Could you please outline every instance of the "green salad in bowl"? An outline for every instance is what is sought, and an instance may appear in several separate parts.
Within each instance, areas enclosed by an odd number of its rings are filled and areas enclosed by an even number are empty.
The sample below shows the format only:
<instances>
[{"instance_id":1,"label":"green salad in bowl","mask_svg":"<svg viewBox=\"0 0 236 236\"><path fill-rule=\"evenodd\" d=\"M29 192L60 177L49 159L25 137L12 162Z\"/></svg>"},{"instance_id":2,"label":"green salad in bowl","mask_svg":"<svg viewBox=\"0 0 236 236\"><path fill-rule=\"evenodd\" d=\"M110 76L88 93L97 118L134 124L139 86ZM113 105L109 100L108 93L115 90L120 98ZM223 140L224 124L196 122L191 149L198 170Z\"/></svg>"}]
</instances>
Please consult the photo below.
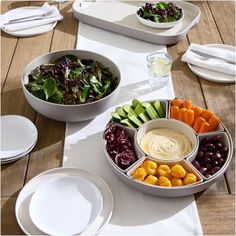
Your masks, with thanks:
<instances>
[{"instance_id":1,"label":"green salad in bowl","mask_svg":"<svg viewBox=\"0 0 236 236\"><path fill-rule=\"evenodd\" d=\"M138 9L137 14L138 19L144 24L151 27L158 28L168 28L173 27L176 23L183 19L184 15L183 9L176 5L176 4L172 2L168 2L160 1L162 2L150 3L146 3Z\"/></svg>"},{"instance_id":2,"label":"green salad in bowl","mask_svg":"<svg viewBox=\"0 0 236 236\"><path fill-rule=\"evenodd\" d=\"M28 76L29 82L25 85L28 91L37 97L43 100L54 103L72 105L92 102L100 99L111 93L115 88L117 84L117 78L114 77L109 68L105 67L100 63L91 59L80 59L74 55L65 55L55 60L41 65L34 69Z\"/></svg>"}]
</instances>

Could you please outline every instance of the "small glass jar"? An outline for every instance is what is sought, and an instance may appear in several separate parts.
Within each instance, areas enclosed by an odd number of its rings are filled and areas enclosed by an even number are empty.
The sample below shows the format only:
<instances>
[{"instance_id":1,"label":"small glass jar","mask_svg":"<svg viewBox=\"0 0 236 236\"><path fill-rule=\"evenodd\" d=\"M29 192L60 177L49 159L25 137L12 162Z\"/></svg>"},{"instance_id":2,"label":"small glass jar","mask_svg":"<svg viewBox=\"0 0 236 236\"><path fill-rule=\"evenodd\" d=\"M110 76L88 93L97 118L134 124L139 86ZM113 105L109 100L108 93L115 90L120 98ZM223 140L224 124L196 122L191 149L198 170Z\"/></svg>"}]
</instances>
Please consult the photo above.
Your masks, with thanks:
<instances>
[{"instance_id":1,"label":"small glass jar","mask_svg":"<svg viewBox=\"0 0 236 236\"><path fill-rule=\"evenodd\" d=\"M169 81L171 68L173 61L170 55L164 52L153 52L147 56L147 66L149 71L150 83L154 85L155 87L160 88L166 86L168 82Z\"/></svg>"}]
</instances>

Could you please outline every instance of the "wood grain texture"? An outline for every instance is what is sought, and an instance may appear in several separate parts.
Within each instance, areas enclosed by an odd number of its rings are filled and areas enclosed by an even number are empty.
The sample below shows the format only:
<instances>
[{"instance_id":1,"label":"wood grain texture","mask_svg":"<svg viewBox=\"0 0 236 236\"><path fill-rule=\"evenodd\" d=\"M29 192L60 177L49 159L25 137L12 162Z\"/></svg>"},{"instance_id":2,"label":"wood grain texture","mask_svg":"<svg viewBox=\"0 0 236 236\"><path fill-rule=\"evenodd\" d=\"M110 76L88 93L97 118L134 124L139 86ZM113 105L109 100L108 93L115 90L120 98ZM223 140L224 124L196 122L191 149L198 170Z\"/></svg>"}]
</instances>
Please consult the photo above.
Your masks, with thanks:
<instances>
[{"instance_id":1,"label":"wood grain texture","mask_svg":"<svg viewBox=\"0 0 236 236\"><path fill-rule=\"evenodd\" d=\"M202 226L204 235L235 235L235 196L233 195L203 195L196 200L197 205Z\"/></svg>"},{"instance_id":2,"label":"wood grain texture","mask_svg":"<svg viewBox=\"0 0 236 236\"><path fill-rule=\"evenodd\" d=\"M226 18L220 23L222 29L224 25L228 24L226 19L230 18L235 15L235 9L232 9L232 2L228 1L224 1L222 7L223 9L230 8L231 10L226 11L230 17L222 17L226 14L221 10L216 14L214 14L214 18L211 13L211 10L207 2L195 2L200 8L202 12L201 19L198 26L193 28L188 34L189 42L200 43L198 44L220 43L227 43L222 41L225 37L232 42L235 41L235 37L234 33L235 31L233 22L232 24L227 30L221 30L220 34L218 30L219 27L218 22L224 18ZM201 84L205 99L207 108L215 112L219 116L230 132L234 142L235 142L235 136L234 138L235 130L235 110L235 84L219 84L202 79L199 80ZM226 173L226 180L228 184L229 192L235 193L235 162L233 158L229 167ZM214 12L217 9L221 9L221 3L217 2L210 2L210 7L214 6ZM217 21L214 20L215 16L217 19Z\"/></svg>"},{"instance_id":3,"label":"wood grain texture","mask_svg":"<svg viewBox=\"0 0 236 236\"><path fill-rule=\"evenodd\" d=\"M2 91L1 114L4 115L13 114L22 115L28 118L34 122L36 121L36 113L30 106L26 100L23 93L21 86L21 75L26 65L33 59L49 50L52 36L52 31L42 35L26 38L20 38L17 45L12 61L6 81ZM4 196L9 196L13 195L22 188L24 183L25 177L25 172L27 168L27 157L12 164L7 165L7 168L3 167L1 174L2 181L4 189L3 192ZM18 6L18 3L15 3L11 6L15 7ZM32 4L40 4L39 2L35 3ZM5 184L10 183L12 184Z\"/></svg>"},{"instance_id":4,"label":"wood grain texture","mask_svg":"<svg viewBox=\"0 0 236 236\"><path fill-rule=\"evenodd\" d=\"M1 200L1 235L22 235L24 234L21 230L17 223L15 216L15 206L16 198L14 197L2 197Z\"/></svg>"},{"instance_id":5,"label":"wood grain texture","mask_svg":"<svg viewBox=\"0 0 236 236\"><path fill-rule=\"evenodd\" d=\"M231 45L235 45L235 12L236 2L234 1L209 1L208 3L210 7L212 14L224 43L227 44Z\"/></svg>"}]
</instances>

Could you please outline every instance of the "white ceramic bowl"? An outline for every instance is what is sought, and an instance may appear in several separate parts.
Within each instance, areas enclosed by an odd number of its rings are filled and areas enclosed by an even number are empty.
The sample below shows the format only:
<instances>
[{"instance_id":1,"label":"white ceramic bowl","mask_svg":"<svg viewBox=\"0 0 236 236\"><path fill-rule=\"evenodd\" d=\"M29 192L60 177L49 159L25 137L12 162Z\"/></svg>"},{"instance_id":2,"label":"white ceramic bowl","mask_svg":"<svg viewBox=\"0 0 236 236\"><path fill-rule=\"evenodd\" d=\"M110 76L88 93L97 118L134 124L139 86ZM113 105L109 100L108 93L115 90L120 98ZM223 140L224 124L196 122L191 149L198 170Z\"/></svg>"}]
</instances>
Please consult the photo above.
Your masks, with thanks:
<instances>
[{"instance_id":1,"label":"white ceramic bowl","mask_svg":"<svg viewBox=\"0 0 236 236\"><path fill-rule=\"evenodd\" d=\"M172 119L155 119L143 124L139 129L136 134L135 141L137 146L142 150L139 145L143 136L148 132L154 129L158 129L162 128L167 129L172 129L177 131L183 134L189 139L192 146L192 150L189 153L182 157L176 158L176 160L179 159L184 159L189 156L192 156L194 152L195 153L199 143L194 131L191 127L180 121ZM150 154L146 153L146 154L150 156Z\"/></svg>"},{"instance_id":2,"label":"white ceramic bowl","mask_svg":"<svg viewBox=\"0 0 236 236\"><path fill-rule=\"evenodd\" d=\"M171 28L173 27L182 21L184 17L184 12L182 8L182 16L179 20L172 22L166 22L160 23L154 22L150 20L147 20L141 17L136 13L136 16L139 21L143 24L149 27L153 28L162 29Z\"/></svg>"},{"instance_id":3,"label":"white ceramic bowl","mask_svg":"<svg viewBox=\"0 0 236 236\"><path fill-rule=\"evenodd\" d=\"M52 119L61 121L70 122L75 122L87 120L91 119L108 109L113 103L118 95L120 89L120 85L121 77L119 69L116 64L106 57L100 54L95 53L90 51L78 50L63 50L50 53L44 54L30 62L26 67L22 75L22 85L24 94L26 98L29 103L35 110L43 115ZM82 59L90 59L95 60L101 63L110 69L114 76L118 78L117 86L113 92L107 96L97 101L92 102L88 103L75 105L71 105L57 104L45 101L38 98L33 95L27 90L25 86L28 82L28 75L37 67L43 64L56 59L67 54L72 54Z\"/></svg>"}]
</instances>

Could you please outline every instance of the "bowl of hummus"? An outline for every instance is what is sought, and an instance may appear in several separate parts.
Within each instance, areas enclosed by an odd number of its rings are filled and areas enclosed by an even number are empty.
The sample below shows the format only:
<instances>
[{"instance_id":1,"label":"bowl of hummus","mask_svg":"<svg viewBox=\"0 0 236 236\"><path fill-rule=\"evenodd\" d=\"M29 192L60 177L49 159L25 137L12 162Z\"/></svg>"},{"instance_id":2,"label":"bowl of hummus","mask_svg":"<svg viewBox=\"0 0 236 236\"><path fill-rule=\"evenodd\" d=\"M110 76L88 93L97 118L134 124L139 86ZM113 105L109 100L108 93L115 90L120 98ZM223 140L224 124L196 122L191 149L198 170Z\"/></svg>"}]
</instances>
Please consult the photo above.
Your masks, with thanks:
<instances>
[{"instance_id":1,"label":"bowl of hummus","mask_svg":"<svg viewBox=\"0 0 236 236\"><path fill-rule=\"evenodd\" d=\"M195 134L193 129L184 123L177 120L171 119L157 119L146 123L140 128L136 134L136 145L146 154L157 160L163 160L170 161L175 160L184 159L193 155L197 149L198 145L198 140Z\"/></svg>"}]
</instances>

